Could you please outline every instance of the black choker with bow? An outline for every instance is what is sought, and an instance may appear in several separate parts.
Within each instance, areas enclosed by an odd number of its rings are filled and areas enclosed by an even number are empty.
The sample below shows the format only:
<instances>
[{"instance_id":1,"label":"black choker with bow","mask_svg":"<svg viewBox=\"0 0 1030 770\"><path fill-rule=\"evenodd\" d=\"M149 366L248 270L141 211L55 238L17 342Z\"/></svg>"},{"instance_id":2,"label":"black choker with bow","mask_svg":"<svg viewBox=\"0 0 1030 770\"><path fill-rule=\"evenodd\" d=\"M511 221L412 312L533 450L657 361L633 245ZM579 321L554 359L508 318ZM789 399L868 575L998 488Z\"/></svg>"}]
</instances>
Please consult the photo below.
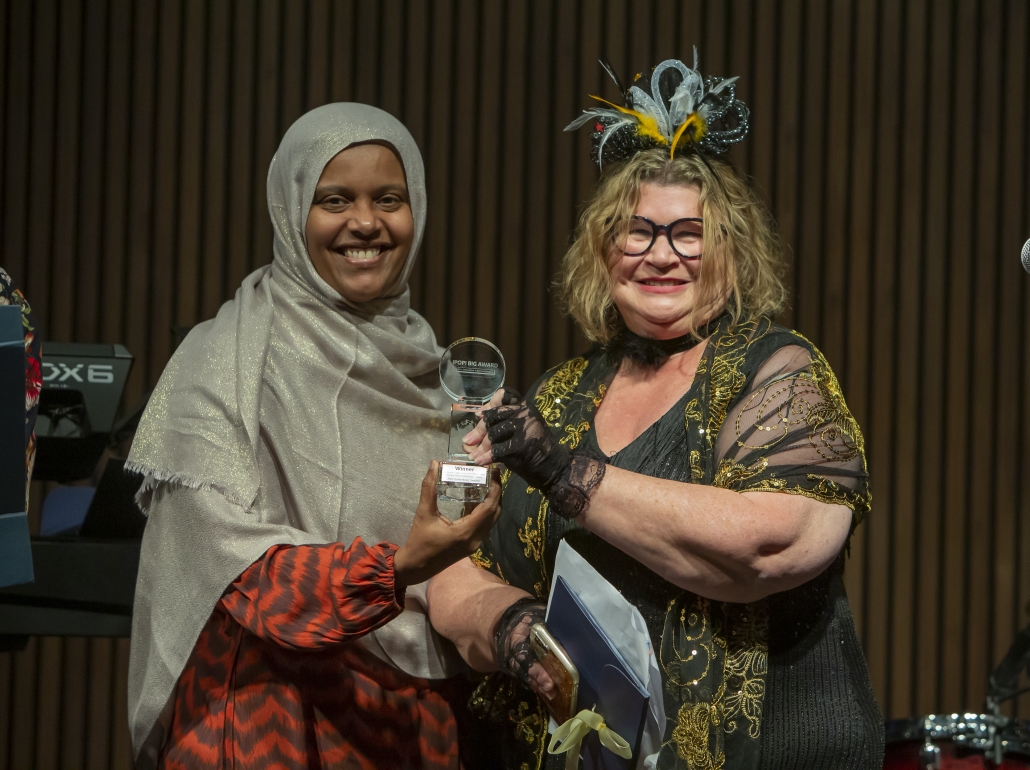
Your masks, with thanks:
<instances>
[{"instance_id":1,"label":"black choker with bow","mask_svg":"<svg viewBox=\"0 0 1030 770\"><path fill-rule=\"evenodd\" d=\"M658 369L673 355L692 349L711 335L721 318L717 318L706 325L697 329L695 333L689 333L672 339L660 340L643 337L634 333L625 327L614 336L604 347L606 358L609 366L617 367L626 359L646 369Z\"/></svg>"}]
</instances>

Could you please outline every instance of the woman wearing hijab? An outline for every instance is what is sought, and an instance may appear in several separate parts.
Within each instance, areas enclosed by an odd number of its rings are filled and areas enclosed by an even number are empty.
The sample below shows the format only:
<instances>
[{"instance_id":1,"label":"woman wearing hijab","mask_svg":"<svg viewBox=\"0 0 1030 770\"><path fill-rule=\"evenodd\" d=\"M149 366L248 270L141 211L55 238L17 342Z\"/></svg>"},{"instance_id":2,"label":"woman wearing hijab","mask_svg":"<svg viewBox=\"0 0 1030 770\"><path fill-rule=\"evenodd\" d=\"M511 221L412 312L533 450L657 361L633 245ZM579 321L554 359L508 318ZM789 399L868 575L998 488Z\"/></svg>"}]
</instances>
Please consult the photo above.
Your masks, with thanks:
<instances>
[{"instance_id":1,"label":"woman wearing hijab","mask_svg":"<svg viewBox=\"0 0 1030 770\"><path fill-rule=\"evenodd\" d=\"M361 104L331 104L307 113L288 130L270 166L266 190L274 232L272 264L252 273L215 318L194 329L173 357L156 388L133 444L128 466L145 476L139 503L148 514L135 601L129 680L130 723L138 767L196 768L247 767L458 768L456 725L442 680L458 671L452 649L434 635L425 617L423 581L476 549L496 517L499 487L467 517L451 524L435 508L435 457L444 448L447 426L438 375L440 351L428 322L409 308L408 279L426 221L424 169L416 144L402 124L383 111Z\"/></svg>"}]
</instances>

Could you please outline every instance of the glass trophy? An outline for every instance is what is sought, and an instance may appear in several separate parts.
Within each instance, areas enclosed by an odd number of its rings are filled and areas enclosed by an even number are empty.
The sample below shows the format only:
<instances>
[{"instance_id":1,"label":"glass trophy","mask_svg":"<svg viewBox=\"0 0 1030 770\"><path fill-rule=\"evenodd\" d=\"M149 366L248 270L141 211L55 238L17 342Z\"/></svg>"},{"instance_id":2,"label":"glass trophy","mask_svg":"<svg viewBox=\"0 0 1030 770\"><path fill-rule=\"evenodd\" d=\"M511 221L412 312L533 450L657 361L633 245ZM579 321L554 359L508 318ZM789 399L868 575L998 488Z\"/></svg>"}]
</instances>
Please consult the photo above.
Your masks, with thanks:
<instances>
[{"instance_id":1,"label":"glass trophy","mask_svg":"<svg viewBox=\"0 0 1030 770\"><path fill-rule=\"evenodd\" d=\"M498 348L484 339L469 337L454 341L443 354L440 365L441 385L453 401L450 413L448 459L441 463L437 486L438 497L441 501L480 502L486 498L490 487L489 468L475 464L463 448L462 439L478 423L480 410L504 384L505 366L503 357Z\"/></svg>"}]
</instances>

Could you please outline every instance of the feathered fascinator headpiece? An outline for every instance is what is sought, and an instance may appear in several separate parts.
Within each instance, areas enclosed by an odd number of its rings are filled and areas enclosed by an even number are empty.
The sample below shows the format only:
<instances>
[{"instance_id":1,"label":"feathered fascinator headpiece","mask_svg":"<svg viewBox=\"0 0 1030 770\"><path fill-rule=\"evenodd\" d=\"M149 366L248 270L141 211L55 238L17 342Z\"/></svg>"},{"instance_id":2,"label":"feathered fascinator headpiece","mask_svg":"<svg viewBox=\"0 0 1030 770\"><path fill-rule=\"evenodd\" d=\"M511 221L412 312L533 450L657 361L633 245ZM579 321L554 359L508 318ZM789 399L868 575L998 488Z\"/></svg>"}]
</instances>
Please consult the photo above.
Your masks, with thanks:
<instances>
[{"instance_id":1,"label":"feathered fascinator headpiece","mask_svg":"<svg viewBox=\"0 0 1030 770\"><path fill-rule=\"evenodd\" d=\"M593 120L592 151L598 166L625 160L639 151L658 148L669 150L670 158L685 151L696 151L709 156L722 156L734 144L745 138L749 128L749 112L745 104L734 97L737 78L702 77L698 70L697 51L695 47L693 70L675 58L666 60L652 69L649 87L646 83L625 89L607 62L600 62L624 95L624 106L619 106L597 96L590 97L609 106L588 109L564 129L571 132ZM641 75L637 75L635 82L641 81Z\"/></svg>"}]
</instances>

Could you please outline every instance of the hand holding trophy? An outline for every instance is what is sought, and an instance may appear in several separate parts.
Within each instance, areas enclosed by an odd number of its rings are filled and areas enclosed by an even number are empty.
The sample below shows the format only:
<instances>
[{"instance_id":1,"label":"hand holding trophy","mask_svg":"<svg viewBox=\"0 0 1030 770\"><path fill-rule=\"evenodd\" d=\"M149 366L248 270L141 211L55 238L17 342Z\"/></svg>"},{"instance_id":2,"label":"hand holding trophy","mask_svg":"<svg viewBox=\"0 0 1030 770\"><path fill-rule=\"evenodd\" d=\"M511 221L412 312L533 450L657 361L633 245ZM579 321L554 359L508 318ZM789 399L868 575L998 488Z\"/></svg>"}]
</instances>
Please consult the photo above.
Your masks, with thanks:
<instances>
[{"instance_id":1,"label":"hand holding trophy","mask_svg":"<svg viewBox=\"0 0 1030 770\"><path fill-rule=\"evenodd\" d=\"M462 443L463 437L475 427L483 407L504 384L505 368L504 358L497 347L484 339L468 337L453 342L443 354L440 365L441 386L453 401L450 414L448 457L440 466L437 487L438 498L442 501L447 500L476 503L485 499L490 489L488 467L481 466L472 461Z\"/></svg>"}]
</instances>

